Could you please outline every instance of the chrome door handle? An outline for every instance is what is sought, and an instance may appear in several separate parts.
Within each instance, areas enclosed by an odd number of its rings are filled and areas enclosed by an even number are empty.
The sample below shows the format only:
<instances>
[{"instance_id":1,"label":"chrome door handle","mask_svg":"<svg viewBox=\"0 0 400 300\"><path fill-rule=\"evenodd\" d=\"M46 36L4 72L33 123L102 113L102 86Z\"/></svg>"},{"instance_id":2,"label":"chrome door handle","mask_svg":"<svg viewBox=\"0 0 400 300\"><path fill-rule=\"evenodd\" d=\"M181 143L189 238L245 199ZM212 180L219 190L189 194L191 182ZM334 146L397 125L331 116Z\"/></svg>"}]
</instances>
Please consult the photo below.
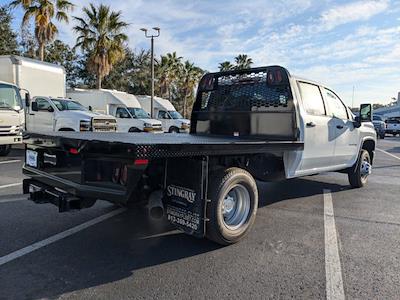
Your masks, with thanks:
<instances>
[{"instance_id":1,"label":"chrome door handle","mask_svg":"<svg viewBox=\"0 0 400 300\"><path fill-rule=\"evenodd\" d=\"M314 127L317 125L313 122L309 122L305 124L307 125L305 126L310 127Z\"/></svg>"}]
</instances>

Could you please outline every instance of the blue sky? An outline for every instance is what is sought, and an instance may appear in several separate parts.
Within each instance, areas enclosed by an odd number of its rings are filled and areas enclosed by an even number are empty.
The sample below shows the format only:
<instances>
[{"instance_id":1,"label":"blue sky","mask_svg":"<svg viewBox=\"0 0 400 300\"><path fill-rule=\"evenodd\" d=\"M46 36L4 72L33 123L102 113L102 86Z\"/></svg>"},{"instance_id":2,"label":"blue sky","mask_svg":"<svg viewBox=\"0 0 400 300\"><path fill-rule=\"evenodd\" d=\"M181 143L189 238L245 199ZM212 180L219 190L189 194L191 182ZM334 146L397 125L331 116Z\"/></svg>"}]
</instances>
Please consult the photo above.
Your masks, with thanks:
<instances>
[{"instance_id":1,"label":"blue sky","mask_svg":"<svg viewBox=\"0 0 400 300\"><path fill-rule=\"evenodd\" d=\"M139 28L157 26L161 27L161 35L156 41L156 52L160 54L175 51L180 55L193 61L201 67L211 71L217 70L219 61L230 60L239 53L245 53L252 57L256 66L278 64L287 67L291 73L322 82L335 89L347 104L351 106L353 85L355 88L354 105L364 102L373 102L386 103L400 91L400 0L362 0L358 1L304 0L254 0L248 1L226 0L222 1L196 0L189 1L179 0L79 0L71 0L77 5L72 15L80 15L82 7L90 2L108 4L115 10L121 10L125 19L131 25L127 31L130 47L137 48L149 48L149 41L145 40ZM59 38L73 46L75 38L71 28L73 24L61 24ZM18 29L21 21L21 10L15 10L14 28ZM3 4L9 1L0 0Z\"/></svg>"}]
</instances>

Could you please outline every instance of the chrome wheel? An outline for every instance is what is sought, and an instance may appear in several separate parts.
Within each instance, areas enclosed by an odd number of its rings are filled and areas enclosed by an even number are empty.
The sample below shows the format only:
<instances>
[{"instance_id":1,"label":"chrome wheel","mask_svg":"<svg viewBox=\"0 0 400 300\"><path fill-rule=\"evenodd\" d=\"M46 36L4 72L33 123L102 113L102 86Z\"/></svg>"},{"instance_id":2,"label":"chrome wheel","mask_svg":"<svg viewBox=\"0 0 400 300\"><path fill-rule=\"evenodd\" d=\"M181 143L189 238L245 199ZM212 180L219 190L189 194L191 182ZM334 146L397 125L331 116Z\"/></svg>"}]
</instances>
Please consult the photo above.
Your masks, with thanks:
<instances>
[{"instance_id":1,"label":"chrome wheel","mask_svg":"<svg viewBox=\"0 0 400 300\"><path fill-rule=\"evenodd\" d=\"M365 180L372 172L372 166L368 157L364 157L364 158L360 165L360 174L362 179Z\"/></svg>"},{"instance_id":2,"label":"chrome wheel","mask_svg":"<svg viewBox=\"0 0 400 300\"><path fill-rule=\"evenodd\" d=\"M231 230L235 230L241 227L247 220L249 215L250 209L250 195L246 187L241 184L235 184L225 196L222 203L221 210L222 215L224 224L227 228Z\"/></svg>"}]
</instances>

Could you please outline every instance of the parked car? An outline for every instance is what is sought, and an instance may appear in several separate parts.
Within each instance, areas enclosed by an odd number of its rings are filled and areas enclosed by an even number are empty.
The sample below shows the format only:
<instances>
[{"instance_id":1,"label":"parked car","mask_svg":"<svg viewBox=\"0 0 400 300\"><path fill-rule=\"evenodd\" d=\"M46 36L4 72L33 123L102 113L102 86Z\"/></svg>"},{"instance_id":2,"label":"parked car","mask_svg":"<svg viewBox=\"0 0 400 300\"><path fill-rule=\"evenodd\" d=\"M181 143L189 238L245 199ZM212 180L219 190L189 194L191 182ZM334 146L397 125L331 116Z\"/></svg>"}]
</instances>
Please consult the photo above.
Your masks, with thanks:
<instances>
[{"instance_id":1,"label":"parked car","mask_svg":"<svg viewBox=\"0 0 400 300\"><path fill-rule=\"evenodd\" d=\"M381 116L375 115L373 115L373 119L372 121L374 125L377 135L379 138L384 139L385 137L386 128L386 124L383 120Z\"/></svg>"},{"instance_id":2,"label":"parked car","mask_svg":"<svg viewBox=\"0 0 400 300\"><path fill-rule=\"evenodd\" d=\"M162 127L164 132L177 133L188 133L190 126L190 120L184 118L175 108L169 100L158 97L154 97L153 109L154 111L154 117L158 120L162 122ZM143 108L146 112L150 113L151 109L151 97L146 95L136 95L137 98Z\"/></svg>"},{"instance_id":3,"label":"parked car","mask_svg":"<svg viewBox=\"0 0 400 300\"><path fill-rule=\"evenodd\" d=\"M80 102L81 104L95 112L110 115L117 119L118 129L119 132L139 132L162 133L162 123L158 120L150 118L150 116L141 106L135 95L120 91L103 89L98 90L76 89L67 91L67 96Z\"/></svg>"},{"instance_id":4,"label":"parked car","mask_svg":"<svg viewBox=\"0 0 400 300\"><path fill-rule=\"evenodd\" d=\"M286 69L277 66L205 74L200 82L192 112L190 134L173 135L165 134L150 138L146 135L122 133L101 134L65 133L60 140L60 132L42 134L30 133L31 139L26 140L26 162L22 171L27 177L23 183L23 193L30 193L30 199L38 203L50 202L56 205L60 212L90 207L99 199L122 205L132 204L139 205L148 204L150 215L161 217L165 211L167 220L186 233L199 237L204 237L223 245L236 243L247 235L255 221L259 196L256 179L263 181L274 181L333 171L347 174L351 187L359 188L367 184L368 178L371 174L376 142L376 135L372 121L372 104L361 104L359 117L355 118L333 90L321 84L290 75ZM45 162L46 157L52 157L51 164ZM71 169L76 175L70 177Z\"/></svg>"},{"instance_id":5,"label":"parked car","mask_svg":"<svg viewBox=\"0 0 400 300\"><path fill-rule=\"evenodd\" d=\"M398 134L400 134L400 118L390 118L385 121L386 125L386 133L391 134L394 136L395 136Z\"/></svg>"},{"instance_id":6,"label":"parked car","mask_svg":"<svg viewBox=\"0 0 400 300\"><path fill-rule=\"evenodd\" d=\"M113 132L117 131L117 124L116 119L111 116L104 115L90 111L78 102L70 99L45 97L37 96L39 97L33 97L29 107L29 112L27 115L27 130L37 132L62 131L90 131Z\"/></svg>"}]
</instances>

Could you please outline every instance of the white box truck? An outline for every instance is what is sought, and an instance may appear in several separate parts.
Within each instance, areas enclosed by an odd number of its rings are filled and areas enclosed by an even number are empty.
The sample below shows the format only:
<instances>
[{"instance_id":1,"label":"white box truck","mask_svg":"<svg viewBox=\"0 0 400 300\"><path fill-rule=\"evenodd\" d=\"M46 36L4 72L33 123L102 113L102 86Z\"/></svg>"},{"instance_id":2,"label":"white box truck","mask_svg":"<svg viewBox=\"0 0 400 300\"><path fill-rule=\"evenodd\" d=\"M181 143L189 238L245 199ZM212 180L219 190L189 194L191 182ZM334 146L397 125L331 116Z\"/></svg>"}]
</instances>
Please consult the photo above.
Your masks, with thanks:
<instances>
[{"instance_id":1,"label":"white box truck","mask_svg":"<svg viewBox=\"0 0 400 300\"><path fill-rule=\"evenodd\" d=\"M178 132L188 133L190 128L190 120L183 118L181 114L177 112L175 108L169 100L158 97L154 97L153 110L154 108L154 117L162 122L163 131L173 133L180 133ZM136 95L137 99L142 107L146 112L150 113L151 109L151 97L147 95Z\"/></svg>"},{"instance_id":2,"label":"white box truck","mask_svg":"<svg viewBox=\"0 0 400 300\"><path fill-rule=\"evenodd\" d=\"M77 101L91 110L98 113L107 114L116 117L119 132L150 132L157 133L162 132L162 125L160 121L150 118L149 114L142 108L138 100L134 95L119 91L103 89L98 90L82 89L74 89L67 91L67 96L73 100Z\"/></svg>"},{"instance_id":3,"label":"white box truck","mask_svg":"<svg viewBox=\"0 0 400 300\"><path fill-rule=\"evenodd\" d=\"M11 55L0 56L0 80L13 84L22 89L28 90L31 97L37 96L65 97L66 87L66 76L65 69L61 66L28 58Z\"/></svg>"},{"instance_id":4,"label":"white box truck","mask_svg":"<svg viewBox=\"0 0 400 300\"><path fill-rule=\"evenodd\" d=\"M21 98L21 91L25 93L29 91L30 96L45 96L64 97L66 88L65 83L66 77L64 67L28 58L11 55L2 55L0 58L0 149L0 155L7 155L10 151L12 144L22 144L22 131L25 126L25 122L24 103Z\"/></svg>"}]
</instances>

